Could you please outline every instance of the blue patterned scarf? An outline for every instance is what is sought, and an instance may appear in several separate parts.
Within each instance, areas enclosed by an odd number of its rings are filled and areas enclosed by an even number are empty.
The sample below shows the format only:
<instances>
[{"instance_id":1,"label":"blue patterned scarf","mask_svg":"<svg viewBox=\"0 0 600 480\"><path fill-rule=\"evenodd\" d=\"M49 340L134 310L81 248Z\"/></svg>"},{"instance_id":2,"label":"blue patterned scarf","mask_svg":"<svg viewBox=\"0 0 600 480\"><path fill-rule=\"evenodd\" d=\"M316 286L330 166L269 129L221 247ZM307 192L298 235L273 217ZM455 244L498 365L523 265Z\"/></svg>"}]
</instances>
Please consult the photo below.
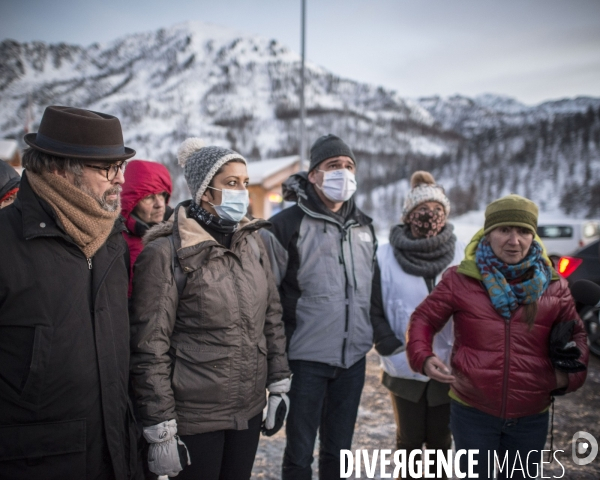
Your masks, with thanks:
<instances>
[{"instance_id":1,"label":"blue patterned scarf","mask_svg":"<svg viewBox=\"0 0 600 480\"><path fill-rule=\"evenodd\" d=\"M509 319L512 312L522 305L534 303L543 293L550 283L552 272L549 265L542 255L542 249L539 243L534 240L528 253L521 263L510 265L503 262L496 257L488 241L484 237L478 245L476 252L476 263L482 278L483 283L494 307L502 317Z\"/></svg>"}]
</instances>

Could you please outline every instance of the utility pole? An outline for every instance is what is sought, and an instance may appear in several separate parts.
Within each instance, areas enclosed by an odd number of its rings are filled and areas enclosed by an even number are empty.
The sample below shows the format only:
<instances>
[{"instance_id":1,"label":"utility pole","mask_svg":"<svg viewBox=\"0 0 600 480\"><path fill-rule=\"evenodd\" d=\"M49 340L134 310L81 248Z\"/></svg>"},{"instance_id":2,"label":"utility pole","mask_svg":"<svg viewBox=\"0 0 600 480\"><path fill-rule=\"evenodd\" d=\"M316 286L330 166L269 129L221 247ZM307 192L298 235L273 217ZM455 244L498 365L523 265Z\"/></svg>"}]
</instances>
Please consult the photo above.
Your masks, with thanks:
<instances>
[{"instance_id":1,"label":"utility pole","mask_svg":"<svg viewBox=\"0 0 600 480\"><path fill-rule=\"evenodd\" d=\"M306 146L305 119L306 115L305 106L305 24L306 4L306 0L301 0L301 63L300 106L300 151L299 153L301 165L301 169L304 170L306 164L308 163L306 157Z\"/></svg>"}]
</instances>

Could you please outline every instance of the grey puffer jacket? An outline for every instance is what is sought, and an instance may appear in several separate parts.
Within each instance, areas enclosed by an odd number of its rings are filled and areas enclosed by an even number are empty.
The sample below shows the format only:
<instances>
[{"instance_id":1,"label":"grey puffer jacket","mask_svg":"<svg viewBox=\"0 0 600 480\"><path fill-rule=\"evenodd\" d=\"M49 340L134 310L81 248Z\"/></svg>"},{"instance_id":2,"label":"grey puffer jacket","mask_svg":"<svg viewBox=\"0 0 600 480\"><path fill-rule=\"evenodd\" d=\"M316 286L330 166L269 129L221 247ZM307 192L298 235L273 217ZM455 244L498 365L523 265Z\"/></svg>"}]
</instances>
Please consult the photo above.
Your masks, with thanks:
<instances>
[{"instance_id":1,"label":"grey puffer jacket","mask_svg":"<svg viewBox=\"0 0 600 480\"><path fill-rule=\"evenodd\" d=\"M243 219L233 236L230 250L219 244L193 219L187 217L187 201L175 208L174 221L162 223L149 231L145 239L149 241L135 263L132 299L131 340L131 370L134 389L143 424L147 426L176 418L180 435L189 435L226 429L247 429L247 421L264 409L266 385L290 376L285 350L285 339L278 294L265 249L256 231L269 224L265 221ZM172 267L171 233L176 248L179 264L188 277L180 299Z\"/></svg>"},{"instance_id":2,"label":"grey puffer jacket","mask_svg":"<svg viewBox=\"0 0 600 480\"><path fill-rule=\"evenodd\" d=\"M370 218L354 207L343 224L330 216L318 212L306 194L307 182L307 172L301 172L290 177L283 185L284 197L298 204L285 209L270 219L271 228L261 230L260 234L267 247L278 286L283 309L283 319L289 344L288 359L319 362L338 367L348 368L363 358L373 345L373 330L369 316L371 289L377 244Z\"/></svg>"}]
</instances>

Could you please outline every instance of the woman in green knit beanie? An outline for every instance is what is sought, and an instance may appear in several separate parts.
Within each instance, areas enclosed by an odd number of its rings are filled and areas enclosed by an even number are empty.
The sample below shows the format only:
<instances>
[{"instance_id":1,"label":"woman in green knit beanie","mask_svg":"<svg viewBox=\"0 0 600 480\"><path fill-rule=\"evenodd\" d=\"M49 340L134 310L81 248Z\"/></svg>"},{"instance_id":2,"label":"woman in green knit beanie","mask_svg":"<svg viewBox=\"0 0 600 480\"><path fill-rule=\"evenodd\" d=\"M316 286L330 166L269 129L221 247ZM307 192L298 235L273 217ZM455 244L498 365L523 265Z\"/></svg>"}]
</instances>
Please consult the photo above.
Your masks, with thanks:
<instances>
[{"instance_id":1,"label":"woman in green knit beanie","mask_svg":"<svg viewBox=\"0 0 600 480\"><path fill-rule=\"evenodd\" d=\"M558 324L571 330L568 336L573 342L573 352L583 364L587 363L588 352L585 329L577 314L566 280L558 277L537 236L538 206L528 199L512 193L491 203L486 207L484 228L477 233L467 248L461 265L448 270L433 292L417 307L411 318L407 335L407 351L411 368L441 382L450 384L451 409L450 424L456 450L477 449L475 472L482 478L493 478L495 453L504 469L497 478L536 478L539 474L548 428L548 411L552 396L576 390L585 381L585 371L562 371L554 367L549 354L550 333ZM452 317L454 322L455 341L449 368L437 357L431 347L434 336ZM467 472L467 460L465 455L461 460L461 470Z\"/></svg>"}]
</instances>

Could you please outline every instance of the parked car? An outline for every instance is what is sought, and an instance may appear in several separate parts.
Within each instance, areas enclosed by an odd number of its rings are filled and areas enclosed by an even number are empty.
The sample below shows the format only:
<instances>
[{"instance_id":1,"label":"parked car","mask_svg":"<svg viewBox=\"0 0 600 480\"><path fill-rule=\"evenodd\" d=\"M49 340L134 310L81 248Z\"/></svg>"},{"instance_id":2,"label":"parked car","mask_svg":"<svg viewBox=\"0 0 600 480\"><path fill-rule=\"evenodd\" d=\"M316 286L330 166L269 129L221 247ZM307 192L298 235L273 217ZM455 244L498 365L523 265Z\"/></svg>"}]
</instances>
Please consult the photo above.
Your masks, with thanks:
<instances>
[{"instance_id":1,"label":"parked car","mask_svg":"<svg viewBox=\"0 0 600 480\"><path fill-rule=\"evenodd\" d=\"M557 263L557 271L568 280L570 286L576 281L582 279L588 280L600 285L600 240L596 240L573 253L572 255L560 257ZM578 312L586 327L590 349L594 354L600 356L600 306L588 306L577 304Z\"/></svg>"},{"instance_id":2,"label":"parked car","mask_svg":"<svg viewBox=\"0 0 600 480\"><path fill-rule=\"evenodd\" d=\"M596 220L559 220L561 221L539 222L537 232L543 243L550 258L556 263L559 257L570 254L583 247L600 238L600 221Z\"/></svg>"}]
</instances>

